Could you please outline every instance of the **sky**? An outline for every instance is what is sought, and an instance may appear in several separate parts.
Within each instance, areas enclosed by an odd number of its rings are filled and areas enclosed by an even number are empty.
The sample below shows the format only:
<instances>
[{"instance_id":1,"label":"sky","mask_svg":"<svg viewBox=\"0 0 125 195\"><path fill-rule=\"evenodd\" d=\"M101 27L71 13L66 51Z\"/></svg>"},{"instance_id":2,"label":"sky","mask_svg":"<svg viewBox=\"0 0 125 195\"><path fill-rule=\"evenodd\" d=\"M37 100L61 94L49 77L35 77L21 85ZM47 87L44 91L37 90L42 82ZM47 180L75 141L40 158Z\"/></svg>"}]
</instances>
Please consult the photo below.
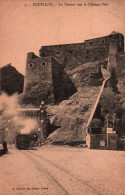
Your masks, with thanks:
<instances>
[{"instance_id":1,"label":"sky","mask_svg":"<svg viewBox=\"0 0 125 195\"><path fill-rule=\"evenodd\" d=\"M125 36L125 27L124 23L125 19L125 12L124 14L125 6L125 0L65 0L4 0L0 0L0 67L10 63L20 72L25 75L26 58L28 52L33 52L37 55L39 55L39 49L42 47L40 46L72 43L78 43L83 42L88 39L105 36L109 35L112 31L116 31L121 33ZM33 3L53 3L54 6L33 6ZM92 4L96 3L101 4L100 6L92 6ZM70 4L75 4L75 6L66 6L65 3ZM77 6L78 2L82 4L82 6ZM109 5L102 6L102 2ZM59 3L63 5L59 7Z\"/></svg>"}]
</instances>

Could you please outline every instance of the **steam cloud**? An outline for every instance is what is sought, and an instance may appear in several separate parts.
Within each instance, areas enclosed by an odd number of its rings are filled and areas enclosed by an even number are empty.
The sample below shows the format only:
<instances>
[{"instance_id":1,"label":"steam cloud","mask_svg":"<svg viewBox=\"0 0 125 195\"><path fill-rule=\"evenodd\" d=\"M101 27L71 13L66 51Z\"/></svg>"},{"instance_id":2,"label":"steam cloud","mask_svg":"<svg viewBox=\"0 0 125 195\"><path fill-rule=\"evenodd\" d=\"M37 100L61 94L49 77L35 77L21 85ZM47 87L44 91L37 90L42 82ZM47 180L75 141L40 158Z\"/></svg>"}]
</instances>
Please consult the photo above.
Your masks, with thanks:
<instances>
[{"instance_id":1,"label":"steam cloud","mask_svg":"<svg viewBox=\"0 0 125 195\"><path fill-rule=\"evenodd\" d=\"M5 129L8 133L8 141L12 142L14 138L19 132L22 133L28 134L29 133L35 129L39 128L38 127L38 124L36 120L28 117L29 118L24 118L20 117L20 114L19 109L21 109L21 107L18 103L18 94L14 94L13 96L8 96L7 94L3 93L0 96L0 124L1 128Z\"/></svg>"}]
</instances>

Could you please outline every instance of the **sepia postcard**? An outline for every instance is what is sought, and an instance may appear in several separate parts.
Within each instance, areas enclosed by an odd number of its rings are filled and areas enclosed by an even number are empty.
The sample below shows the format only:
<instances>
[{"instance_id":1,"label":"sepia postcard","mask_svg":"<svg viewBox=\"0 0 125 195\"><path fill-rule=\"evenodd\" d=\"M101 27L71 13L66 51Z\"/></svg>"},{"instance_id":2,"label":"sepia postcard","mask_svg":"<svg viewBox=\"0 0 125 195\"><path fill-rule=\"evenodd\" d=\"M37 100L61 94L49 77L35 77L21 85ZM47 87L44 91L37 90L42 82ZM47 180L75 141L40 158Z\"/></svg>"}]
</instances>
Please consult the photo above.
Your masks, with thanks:
<instances>
[{"instance_id":1,"label":"sepia postcard","mask_svg":"<svg viewBox=\"0 0 125 195\"><path fill-rule=\"evenodd\" d=\"M125 195L125 42L124 38L125 34L125 0L0 0L0 195L107 195Z\"/></svg>"}]
</instances>

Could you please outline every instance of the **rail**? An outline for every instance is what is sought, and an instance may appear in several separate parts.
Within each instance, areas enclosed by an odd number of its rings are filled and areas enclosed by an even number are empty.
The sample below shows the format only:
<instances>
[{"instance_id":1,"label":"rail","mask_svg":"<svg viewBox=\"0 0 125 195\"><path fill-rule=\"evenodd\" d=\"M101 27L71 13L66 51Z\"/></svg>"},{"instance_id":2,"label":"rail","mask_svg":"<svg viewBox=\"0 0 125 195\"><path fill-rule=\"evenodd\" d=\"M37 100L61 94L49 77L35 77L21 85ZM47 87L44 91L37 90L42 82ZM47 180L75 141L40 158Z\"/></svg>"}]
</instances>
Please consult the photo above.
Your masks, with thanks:
<instances>
[{"instance_id":1,"label":"rail","mask_svg":"<svg viewBox=\"0 0 125 195\"><path fill-rule=\"evenodd\" d=\"M98 96L95 103L89 118L86 126L86 136L87 134L86 138L86 142L89 148L90 142L90 136L88 132L88 129L93 118L95 112L100 99L102 93L105 86L106 81L109 80L110 76L110 74L108 70L106 70L102 69L102 73L105 80L103 82Z\"/></svg>"}]
</instances>

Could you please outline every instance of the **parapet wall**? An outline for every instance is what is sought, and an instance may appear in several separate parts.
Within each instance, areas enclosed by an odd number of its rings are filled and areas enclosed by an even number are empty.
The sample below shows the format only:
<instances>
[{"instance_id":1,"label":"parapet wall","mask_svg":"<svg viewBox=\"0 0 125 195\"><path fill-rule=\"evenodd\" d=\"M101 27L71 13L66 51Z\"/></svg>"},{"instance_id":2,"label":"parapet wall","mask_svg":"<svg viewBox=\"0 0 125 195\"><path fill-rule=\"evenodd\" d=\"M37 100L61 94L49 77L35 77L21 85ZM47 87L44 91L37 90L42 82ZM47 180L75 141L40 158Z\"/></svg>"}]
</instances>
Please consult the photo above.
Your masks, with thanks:
<instances>
[{"instance_id":1,"label":"parapet wall","mask_svg":"<svg viewBox=\"0 0 125 195\"><path fill-rule=\"evenodd\" d=\"M92 61L100 60L104 59L108 57L109 49L109 37L104 37L100 38L88 40L82 43L74 44L57 45L49 46L45 46L41 47L40 52L40 56L42 57L53 56L57 58L58 60L67 70L75 68L82 64Z\"/></svg>"},{"instance_id":2,"label":"parapet wall","mask_svg":"<svg viewBox=\"0 0 125 195\"><path fill-rule=\"evenodd\" d=\"M118 52L123 52L124 50L124 37L122 34L114 32L113 32L108 36L103 37L87 40L82 43L70 44L58 45L46 46L42 46L39 52L41 57L53 56L57 58L60 63L68 70L70 69L70 70L75 68L82 64L89 62L100 60L103 60L109 57L109 55L114 57L114 52L115 54ZM111 62L112 64L112 60L111 58Z\"/></svg>"}]
</instances>

